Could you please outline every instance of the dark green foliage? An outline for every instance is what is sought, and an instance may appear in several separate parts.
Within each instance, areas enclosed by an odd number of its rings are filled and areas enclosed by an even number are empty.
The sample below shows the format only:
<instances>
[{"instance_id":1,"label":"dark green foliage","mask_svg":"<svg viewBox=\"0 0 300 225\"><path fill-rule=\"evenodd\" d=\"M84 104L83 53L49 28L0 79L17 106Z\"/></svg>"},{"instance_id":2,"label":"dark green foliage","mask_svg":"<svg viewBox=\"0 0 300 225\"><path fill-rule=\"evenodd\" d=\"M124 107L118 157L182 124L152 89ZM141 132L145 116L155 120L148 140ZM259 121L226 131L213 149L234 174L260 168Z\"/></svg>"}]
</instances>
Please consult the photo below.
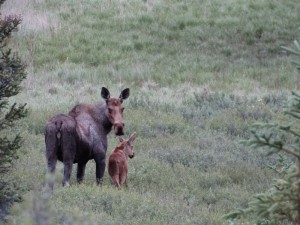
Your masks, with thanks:
<instances>
[{"instance_id":1,"label":"dark green foliage","mask_svg":"<svg viewBox=\"0 0 300 225\"><path fill-rule=\"evenodd\" d=\"M275 124L257 124L253 126L252 137L244 143L255 148L262 148L268 150L268 155L275 154L279 155L277 168L281 166L281 177L275 180L272 188L267 191L267 192L255 195L248 205L247 209L240 209L225 216L226 219L247 218L245 219L253 218L256 224L300 224L300 149L299 145L300 141L300 128L299 124L300 114L300 95L293 93L293 99L284 113L289 116L287 125L283 123ZM300 48L298 42L294 41L296 50L284 47L282 48L287 51L300 57ZM299 70L300 63L294 61L294 62ZM288 160L284 160L283 154Z\"/></svg>"},{"instance_id":2,"label":"dark green foliage","mask_svg":"<svg viewBox=\"0 0 300 225\"><path fill-rule=\"evenodd\" d=\"M20 84L25 77L26 77L25 68L17 54L12 54L11 50L7 46L8 41L11 36L12 32L16 30L22 19L18 16L10 15L0 19L0 175L0 199L3 198L7 189L4 174L8 172L13 162L17 157L16 151L21 147L22 139L19 134L15 135L11 135L10 132L16 121L26 116L27 113L26 104L17 105L17 103L10 104L9 98L19 93L21 88ZM1 6L5 1L0 1Z\"/></svg>"},{"instance_id":3,"label":"dark green foliage","mask_svg":"<svg viewBox=\"0 0 300 225\"><path fill-rule=\"evenodd\" d=\"M294 50L293 48L283 47L282 48L282 49L291 54L295 55L299 57L300 55L300 46L298 41L296 39L294 42ZM300 62L298 61L293 60L292 63L295 64L296 67L299 71L300 69Z\"/></svg>"}]
</instances>

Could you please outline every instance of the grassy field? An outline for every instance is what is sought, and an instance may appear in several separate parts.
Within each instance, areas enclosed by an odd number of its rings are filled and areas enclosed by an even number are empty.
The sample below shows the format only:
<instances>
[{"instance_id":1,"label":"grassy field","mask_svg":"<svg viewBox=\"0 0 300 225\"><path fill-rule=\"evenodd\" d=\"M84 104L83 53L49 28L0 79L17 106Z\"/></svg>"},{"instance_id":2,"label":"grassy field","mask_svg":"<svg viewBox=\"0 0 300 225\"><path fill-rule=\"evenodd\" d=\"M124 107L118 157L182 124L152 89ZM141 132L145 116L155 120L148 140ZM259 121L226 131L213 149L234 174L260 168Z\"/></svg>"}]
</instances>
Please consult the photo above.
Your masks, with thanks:
<instances>
[{"instance_id":1,"label":"grassy field","mask_svg":"<svg viewBox=\"0 0 300 225\"><path fill-rule=\"evenodd\" d=\"M275 174L268 166L276 166L274 158L265 157L263 151L250 149L240 144L240 140L249 138L251 123L283 120L282 111L290 96L290 91L300 89L300 75L290 63L293 58L280 50L280 45L291 46L294 39L299 37L298 26L300 6L298 0L281 1L277 0L192 0L188 1L170 0L109 0L65 0L7 0L2 10L3 14L22 14L23 21L18 32L14 34L11 44L13 50L18 51L27 66L28 76L23 85L23 91L11 101L27 102L31 114L15 128L26 138L20 156L9 176L23 198L22 202L14 204L6 224L154 224L192 224L211 225L228 224L221 216L236 208L246 206L250 196L269 187ZM101 101L100 91L102 86L108 87L115 96L125 87L131 88L131 95L125 103L126 138L135 130L138 135L135 145L136 157L129 161L129 175L126 187L119 191L114 188L106 171L103 187L95 186L95 162L88 162L84 183L77 186L73 174L70 188L61 188L62 174L62 163L58 165L54 194L50 195L45 188L46 164L44 153L44 127L48 118L55 114L68 111L78 102L95 103ZM108 153L117 144L117 140L112 133L109 137Z\"/></svg>"}]
</instances>

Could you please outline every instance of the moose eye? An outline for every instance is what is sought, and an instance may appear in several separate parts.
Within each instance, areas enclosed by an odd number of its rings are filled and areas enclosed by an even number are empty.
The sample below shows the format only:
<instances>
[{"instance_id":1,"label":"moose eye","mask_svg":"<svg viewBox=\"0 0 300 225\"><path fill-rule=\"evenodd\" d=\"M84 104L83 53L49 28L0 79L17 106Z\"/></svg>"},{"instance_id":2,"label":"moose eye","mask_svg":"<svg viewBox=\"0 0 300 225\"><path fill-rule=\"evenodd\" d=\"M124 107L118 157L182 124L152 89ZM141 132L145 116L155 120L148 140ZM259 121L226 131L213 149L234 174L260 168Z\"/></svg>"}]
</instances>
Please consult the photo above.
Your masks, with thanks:
<instances>
[{"instance_id":1,"label":"moose eye","mask_svg":"<svg viewBox=\"0 0 300 225\"><path fill-rule=\"evenodd\" d=\"M111 114L113 111L111 108L108 108L108 112Z\"/></svg>"}]
</instances>

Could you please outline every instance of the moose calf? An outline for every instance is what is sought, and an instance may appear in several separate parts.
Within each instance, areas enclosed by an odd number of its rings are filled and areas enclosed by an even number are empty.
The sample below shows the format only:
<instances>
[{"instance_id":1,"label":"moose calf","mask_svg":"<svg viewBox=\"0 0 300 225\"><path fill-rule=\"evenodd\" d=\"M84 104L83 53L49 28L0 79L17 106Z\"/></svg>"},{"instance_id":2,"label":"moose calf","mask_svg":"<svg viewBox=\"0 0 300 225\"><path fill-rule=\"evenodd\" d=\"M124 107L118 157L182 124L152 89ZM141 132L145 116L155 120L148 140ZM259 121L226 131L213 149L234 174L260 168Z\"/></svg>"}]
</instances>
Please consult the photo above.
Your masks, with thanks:
<instances>
[{"instance_id":1,"label":"moose calf","mask_svg":"<svg viewBox=\"0 0 300 225\"><path fill-rule=\"evenodd\" d=\"M113 182L118 189L122 188L121 187L125 182L127 178L128 168L127 163L128 157L133 159L134 155L134 154L132 142L134 141L136 137L136 133L134 132L130 137L128 140L124 140L122 137L118 137L121 143L114 149L113 150L109 157L108 162L108 172L109 174L112 178Z\"/></svg>"}]
</instances>

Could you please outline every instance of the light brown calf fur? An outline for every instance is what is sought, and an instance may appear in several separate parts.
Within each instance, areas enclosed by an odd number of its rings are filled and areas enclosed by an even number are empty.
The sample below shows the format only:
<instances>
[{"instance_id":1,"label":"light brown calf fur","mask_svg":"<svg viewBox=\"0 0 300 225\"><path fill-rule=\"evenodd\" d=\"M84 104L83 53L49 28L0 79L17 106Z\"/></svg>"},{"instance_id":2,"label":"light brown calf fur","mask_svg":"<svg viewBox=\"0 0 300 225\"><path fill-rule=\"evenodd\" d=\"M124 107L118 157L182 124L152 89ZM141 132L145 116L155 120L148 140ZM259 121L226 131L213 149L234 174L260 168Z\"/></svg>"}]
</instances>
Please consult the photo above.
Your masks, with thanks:
<instances>
[{"instance_id":1,"label":"light brown calf fur","mask_svg":"<svg viewBox=\"0 0 300 225\"><path fill-rule=\"evenodd\" d=\"M123 138L119 137L119 139L121 143L114 149L113 150L109 157L108 162L108 172L112 179L116 187L120 189L126 181L127 178L128 168L127 162L128 158L132 158L134 157L134 153L132 143L135 139L136 137L136 133L133 133L128 140L124 140Z\"/></svg>"}]
</instances>

